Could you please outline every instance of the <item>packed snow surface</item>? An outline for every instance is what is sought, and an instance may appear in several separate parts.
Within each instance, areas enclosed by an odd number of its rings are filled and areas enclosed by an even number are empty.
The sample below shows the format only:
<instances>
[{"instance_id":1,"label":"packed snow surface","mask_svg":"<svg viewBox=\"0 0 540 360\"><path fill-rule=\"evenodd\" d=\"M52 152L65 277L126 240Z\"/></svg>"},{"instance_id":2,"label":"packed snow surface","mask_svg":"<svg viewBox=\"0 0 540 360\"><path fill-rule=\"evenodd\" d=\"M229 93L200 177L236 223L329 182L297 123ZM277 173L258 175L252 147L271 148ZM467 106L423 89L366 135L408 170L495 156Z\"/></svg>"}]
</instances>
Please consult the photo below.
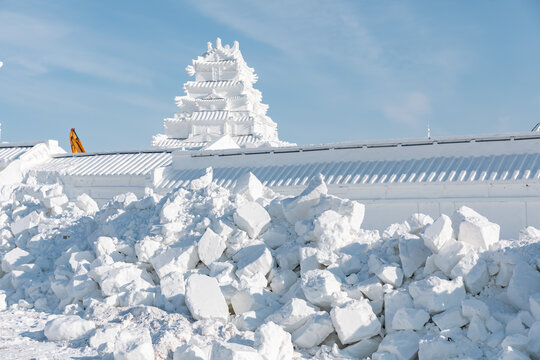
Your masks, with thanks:
<instances>
[{"instance_id":1,"label":"packed snow surface","mask_svg":"<svg viewBox=\"0 0 540 360\"><path fill-rule=\"evenodd\" d=\"M250 173L231 191L213 184L210 169L199 181L161 197L148 188L142 199L128 193L118 196L101 208L86 194L69 201L59 182L29 177L20 185L0 188L0 357L9 359L87 357L118 359L392 359L489 358L519 359L540 359L540 230L526 227L515 240L499 239L500 227L466 206L435 219L420 213L380 231L361 228L365 209L361 203L329 195L323 178L316 176L300 195L286 198L266 188Z\"/></svg>"}]
</instances>

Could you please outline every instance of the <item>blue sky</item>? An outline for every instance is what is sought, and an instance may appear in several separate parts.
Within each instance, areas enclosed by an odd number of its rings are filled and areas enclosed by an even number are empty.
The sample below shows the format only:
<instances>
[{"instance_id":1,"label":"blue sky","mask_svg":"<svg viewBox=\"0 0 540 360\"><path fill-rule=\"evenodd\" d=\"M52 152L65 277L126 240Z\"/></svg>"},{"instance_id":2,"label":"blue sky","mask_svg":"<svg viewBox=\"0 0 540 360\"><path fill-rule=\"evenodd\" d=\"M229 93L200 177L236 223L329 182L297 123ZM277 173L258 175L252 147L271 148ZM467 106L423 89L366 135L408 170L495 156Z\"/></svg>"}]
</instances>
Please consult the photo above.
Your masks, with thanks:
<instances>
[{"instance_id":1,"label":"blue sky","mask_svg":"<svg viewBox=\"0 0 540 360\"><path fill-rule=\"evenodd\" d=\"M426 136L426 125L430 122L433 136L529 131L540 119L540 1L430 1L276 0L140 1L136 0L96 1L55 0L51 1L0 0L0 60L5 64L0 70L0 118L3 141L28 141L57 138L67 150L69 129L74 126L88 151L150 148L151 135L162 132L163 118L172 116L175 110L174 96L183 94L182 84L190 78L183 69L219 35L225 44L238 40L246 61L260 75L256 87L263 92L263 102L271 105L268 113L277 123L281 139L301 144Z\"/></svg>"}]
</instances>

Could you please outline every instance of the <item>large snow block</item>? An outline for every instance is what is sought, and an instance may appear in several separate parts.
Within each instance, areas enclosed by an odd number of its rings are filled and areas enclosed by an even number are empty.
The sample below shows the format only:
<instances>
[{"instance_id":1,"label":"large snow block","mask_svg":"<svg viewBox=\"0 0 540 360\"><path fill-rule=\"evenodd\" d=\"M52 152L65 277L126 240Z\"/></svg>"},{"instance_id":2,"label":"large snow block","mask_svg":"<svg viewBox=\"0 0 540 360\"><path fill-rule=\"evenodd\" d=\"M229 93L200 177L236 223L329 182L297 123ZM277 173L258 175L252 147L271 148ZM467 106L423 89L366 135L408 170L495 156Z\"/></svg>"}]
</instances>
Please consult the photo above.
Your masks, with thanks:
<instances>
[{"instance_id":1,"label":"large snow block","mask_svg":"<svg viewBox=\"0 0 540 360\"><path fill-rule=\"evenodd\" d=\"M385 336L383 340L380 344L377 352L384 352L392 354L399 360L411 360L415 358L418 352L420 339L419 335L412 331L398 331Z\"/></svg>"},{"instance_id":2,"label":"large snow block","mask_svg":"<svg viewBox=\"0 0 540 360\"><path fill-rule=\"evenodd\" d=\"M60 207L65 204L69 201L67 196L64 194L60 195L46 198L42 200L43 205L48 209L52 209L54 207Z\"/></svg>"},{"instance_id":3,"label":"large snow block","mask_svg":"<svg viewBox=\"0 0 540 360\"><path fill-rule=\"evenodd\" d=\"M500 227L498 224L492 223L482 216L470 209L465 207L459 208L453 218L461 220L458 224L459 228L458 235L458 241L462 241L484 249L489 249L489 246L499 241Z\"/></svg>"},{"instance_id":4,"label":"large snow block","mask_svg":"<svg viewBox=\"0 0 540 360\"><path fill-rule=\"evenodd\" d=\"M150 261L156 272L160 278L172 272L176 272L185 273L186 271L195 267L199 260L199 259L196 247L192 245L193 246L175 247L170 247L162 252L152 257Z\"/></svg>"},{"instance_id":5,"label":"large snow block","mask_svg":"<svg viewBox=\"0 0 540 360\"><path fill-rule=\"evenodd\" d=\"M427 258L431 253L429 249L424 245L424 240L415 236L402 236L399 240L399 254L402 265L404 275L407 277L411 277L417 269L424 265Z\"/></svg>"},{"instance_id":6,"label":"large snow block","mask_svg":"<svg viewBox=\"0 0 540 360\"><path fill-rule=\"evenodd\" d=\"M29 252L18 247L16 247L5 254L2 259L2 270L7 273L13 270L18 268L19 266L33 262L34 258Z\"/></svg>"},{"instance_id":7,"label":"large snow block","mask_svg":"<svg viewBox=\"0 0 540 360\"><path fill-rule=\"evenodd\" d=\"M84 213L88 215L96 213L96 212L100 210L96 202L90 196L85 193L83 193L77 197L75 202L77 207L83 211Z\"/></svg>"},{"instance_id":8,"label":"large snow block","mask_svg":"<svg viewBox=\"0 0 540 360\"><path fill-rule=\"evenodd\" d=\"M481 260L476 252L470 252L462 258L459 261L451 271L450 275L454 278L459 276L463 277L466 289L473 294L477 294L489 283L489 276L487 264L482 258Z\"/></svg>"},{"instance_id":9,"label":"large snow block","mask_svg":"<svg viewBox=\"0 0 540 360\"><path fill-rule=\"evenodd\" d=\"M272 269L273 259L269 249L263 244L258 244L243 248L235 254L233 258L237 263L236 275L239 277L251 277L257 274L264 276Z\"/></svg>"},{"instance_id":10,"label":"large snow block","mask_svg":"<svg viewBox=\"0 0 540 360\"><path fill-rule=\"evenodd\" d=\"M392 326L393 318L398 309L405 307L413 308L413 300L407 290L403 288L399 288L401 289L394 290L384 294L384 304L385 326L386 331L388 332L393 330Z\"/></svg>"},{"instance_id":11,"label":"large snow block","mask_svg":"<svg viewBox=\"0 0 540 360\"><path fill-rule=\"evenodd\" d=\"M238 180L235 187L234 192L241 195L245 196L249 201L255 201L264 195L264 186L256 176L250 172L241 176Z\"/></svg>"},{"instance_id":12,"label":"large snow block","mask_svg":"<svg viewBox=\"0 0 540 360\"><path fill-rule=\"evenodd\" d=\"M314 226L313 235L316 241L318 248L322 250L331 251L338 249L351 242L352 242L351 233L351 228L348 218L333 210L326 210L314 220Z\"/></svg>"},{"instance_id":13,"label":"large snow block","mask_svg":"<svg viewBox=\"0 0 540 360\"><path fill-rule=\"evenodd\" d=\"M303 292L308 301L317 306L328 307L336 300L343 296L341 289L341 284L331 272L327 270L319 270L317 269L308 271L302 275L302 282L301 284Z\"/></svg>"},{"instance_id":14,"label":"large snow block","mask_svg":"<svg viewBox=\"0 0 540 360\"><path fill-rule=\"evenodd\" d=\"M445 360L450 358L454 359L466 351L466 347L460 346L460 342L450 341L446 338L441 336L441 337L429 339L430 340L422 340L419 345L418 358L420 360Z\"/></svg>"},{"instance_id":15,"label":"large snow block","mask_svg":"<svg viewBox=\"0 0 540 360\"><path fill-rule=\"evenodd\" d=\"M273 322L282 327L285 331L292 332L302 326L309 319L311 315L315 314L319 309L302 299L296 298L292 298L278 311L271 315L265 320Z\"/></svg>"},{"instance_id":16,"label":"large snow block","mask_svg":"<svg viewBox=\"0 0 540 360\"><path fill-rule=\"evenodd\" d=\"M396 311L392 320L392 329L397 330L419 330L423 329L425 323L430 320L430 315L425 310L421 309L403 307Z\"/></svg>"},{"instance_id":17,"label":"large snow block","mask_svg":"<svg viewBox=\"0 0 540 360\"><path fill-rule=\"evenodd\" d=\"M443 214L433 223L427 226L423 232L422 236L425 246L429 248L433 253L438 253L442 248L446 242L452 238L453 234L452 221L447 215Z\"/></svg>"},{"instance_id":18,"label":"large snow block","mask_svg":"<svg viewBox=\"0 0 540 360\"><path fill-rule=\"evenodd\" d=\"M434 264L448 276L450 276L451 271L458 262L466 255L472 251L472 246L469 244L451 239L446 241L444 245L437 254L432 255Z\"/></svg>"},{"instance_id":19,"label":"large snow block","mask_svg":"<svg viewBox=\"0 0 540 360\"><path fill-rule=\"evenodd\" d=\"M205 232L201 238L198 243L198 255L200 260L207 266L211 263L219 258L222 254L226 247L225 241L218 235L208 228Z\"/></svg>"},{"instance_id":20,"label":"large snow block","mask_svg":"<svg viewBox=\"0 0 540 360\"><path fill-rule=\"evenodd\" d=\"M321 311L311 316L307 322L299 328L293 332L292 337L293 343L300 348L310 348L321 344L327 336L331 334L334 330L330 316L327 312Z\"/></svg>"},{"instance_id":21,"label":"large snow block","mask_svg":"<svg viewBox=\"0 0 540 360\"><path fill-rule=\"evenodd\" d=\"M440 330L446 330L454 328L459 328L467 324L470 321L462 315L461 307L453 307L455 308L450 308L439 314L433 316L433 320Z\"/></svg>"},{"instance_id":22,"label":"large snow block","mask_svg":"<svg viewBox=\"0 0 540 360\"><path fill-rule=\"evenodd\" d=\"M362 340L354 344L350 345L343 349L344 352L353 357L357 359L364 359L369 357L377 350L379 345L380 345L381 339L380 337L372 337L374 338L366 339Z\"/></svg>"},{"instance_id":23,"label":"large snow block","mask_svg":"<svg viewBox=\"0 0 540 360\"><path fill-rule=\"evenodd\" d=\"M212 348L211 360L263 360L263 358L258 351L251 347L246 345L242 345L237 343L221 342L215 341Z\"/></svg>"},{"instance_id":24,"label":"large snow block","mask_svg":"<svg viewBox=\"0 0 540 360\"><path fill-rule=\"evenodd\" d=\"M409 291L416 307L423 307L432 314L440 312L452 307L460 306L462 301L465 297L465 288L463 283L463 279L459 277L451 281L442 279L435 276L430 276L429 278L411 283L409 287Z\"/></svg>"},{"instance_id":25,"label":"large snow block","mask_svg":"<svg viewBox=\"0 0 540 360\"><path fill-rule=\"evenodd\" d=\"M369 338L379 334L381 326L367 299L362 299L360 300L354 300L335 307L331 310L331 316L333 325L342 344L348 344L356 342L360 340Z\"/></svg>"},{"instance_id":26,"label":"large snow block","mask_svg":"<svg viewBox=\"0 0 540 360\"><path fill-rule=\"evenodd\" d=\"M280 271L272 277L271 286L272 292L278 295L282 295L287 292L290 287L297 282L298 278L297 274L291 270L287 269Z\"/></svg>"},{"instance_id":27,"label":"large snow block","mask_svg":"<svg viewBox=\"0 0 540 360\"><path fill-rule=\"evenodd\" d=\"M403 281L403 272L399 266L383 263L380 259L371 254L368 261L369 271L377 276L380 280L386 284L389 284L395 287L400 287Z\"/></svg>"},{"instance_id":28,"label":"large snow block","mask_svg":"<svg viewBox=\"0 0 540 360\"><path fill-rule=\"evenodd\" d=\"M40 223L41 219L40 214L33 210L31 213L21 218L14 221L11 225L11 231L13 235L17 235L22 232L30 229L36 226Z\"/></svg>"},{"instance_id":29,"label":"large snow block","mask_svg":"<svg viewBox=\"0 0 540 360\"><path fill-rule=\"evenodd\" d=\"M254 347L258 349L259 353L264 360L289 360L293 358L294 349L291 340L291 335L273 322L267 322L267 323L258 328L255 334L255 340Z\"/></svg>"},{"instance_id":30,"label":"large snow block","mask_svg":"<svg viewBox=\"0 0 540 360\"><path fill-rule=\"evenodd\" d=\"M92 321L85 320L75 315L71 315L67 316L64 316L48 321L45 326L44 333L47 338L52 341L65 340L73 340L89 334L89 332L95 329L95 323Z\"/></svg>"},{"instance_id":31,"label":"large snow block","mask_svg":"<svg viewBox=\"0 0 540 360\"><path fill-rule=\"evenodd\" d=\"M282 202L283 212L285 217L289 223L294 224L300 220L308 220L310 217L309 210L310 208L319 204L322 196L326 195L328 191L321 174L313 178L312 178L305 190L301 194L296 197L283 200Z\"/></svg>"},{"instance_id":32,"label":"large snow block","mask_svg":"<svg viewBox=\"0 0 540 360\"><path fill-rule=\"evenodd\" d=\"M229 314L228 307L224 297L219 287L217 280L206 275L194 274L187 279L185 302L193 318L197 320L206 319L215 319L226 320Z\"/></svg>"},{"instance_id":33,"label":"large snow block","mask_svg":"<svg viewBox=\"0 0 540 360\"><path fill-rule=\"evenodd\" d=\"M167 300L176 305L182 305L184 302L185 289L185 285L184 274L177 272L171 272L160 279L160 285L161 293Z\"/></svg>"},{"instance_id":34,"label":"large snow block","mask_svg":"<svg viewBox=\"0 0 540 360\"><path fill-rule=\"evenodd\" d=\"M151 336L149 330L146 328L126 328L119 332L116 337L114 349L114 360L131 360L135 359L140 360L154 360L154 353Z\"/></svg>"},{"instance_id":35,"label":"large snow block","mask_svg":"<svg viewBox=\"0 0 540 360\"><path fill-rule=\"evenodd\" d=\"M246 289L239 291L232 297L230 302L234 310L237 315L250 311L254 311L264 307L267 307L271 304L277 302L277 297L269 291L257 288L255 289L251 289Z\"/></svg>"},{"instance_id":36,"label":"large snow block","mask_svg":"<svg viewBox=\"0 0 540 360\"><path fill-rule=\"evenodd\" d=\"M236 209L236 210L233 216L235 222L238 227L246 232L250 238L255 238L269 226L271 221L271 218L267 211L259 204L255 202L249 202Z\"/></svg>"},{"instance_id":37,"label":"large snow block","mask_svg":"<svg viewBox=\"0 0 540 360\"><path fill-rule=\"evenodd\" d=\"M99 283L102 292L104 296L110 296L128 290L146 290L154 286L151 276L147 271L129 263L118 262L110 265L105 265L94 268L89 273L90 277L94 280Z\"/></svg>"},{"instance_id":38,"label":"large snow block","mask_svg":"<svg viewBox=\"0 0 540 360\"><path fill-rule=\"evenodd\" d=\"M536 320L540 320L540 292L530 295L529 299L530 311L535 318Z\"/></svg>"},{"instance_id":39,"label":"large snow block","mask_svg":"<svg viewBox=\"0 0 540 360\"><path fill-rule=\"evenodd\" d=\"M514 270L507 289L507 295L508 299L512 305L519 309L530 311L529 297L534 294L540 292L540 272L539 272L523 261L520 261L515 265Z\"/></svg>"}]
</instances>

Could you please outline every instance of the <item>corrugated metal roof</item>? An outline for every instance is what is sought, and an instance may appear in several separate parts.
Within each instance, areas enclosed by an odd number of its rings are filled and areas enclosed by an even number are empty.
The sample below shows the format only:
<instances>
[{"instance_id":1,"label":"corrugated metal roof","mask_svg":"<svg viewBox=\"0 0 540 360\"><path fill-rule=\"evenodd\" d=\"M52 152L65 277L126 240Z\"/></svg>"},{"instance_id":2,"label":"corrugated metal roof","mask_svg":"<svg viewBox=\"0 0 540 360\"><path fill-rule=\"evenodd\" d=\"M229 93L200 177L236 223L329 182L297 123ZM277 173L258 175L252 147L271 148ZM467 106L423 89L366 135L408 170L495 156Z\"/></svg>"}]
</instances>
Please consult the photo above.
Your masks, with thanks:
<instances>
[{"instance_id":1,"label":"corrugated metal roof","mask_svg":"<svg viewBox=\"0 0 540 360\"><path fill-rule=\"evenodd\" d=\"M226 80L221 80L219 81L189 81L185 83L184 87L185 89L194 88L214 88L235 87L240 87L244 86L244 81Z\"/></svg>"},{"instance_id":2,"label":"corrugated metal roof","mask_svg":"<svg viewBox=\"0 0 540 360\"><path fill-rule=\"evenodd\" d=\"M339 161L285 165L277 165L246 167L214 168L214 179L217 184L224 186L234 186L240 176L250 171L260 179L265 185L273 187L304 186L314 176L320 173L325 176L325 181L330 185L379 185L383 184L460 183L526 182L540 182L540 153L475 156L437 157L429 157L400 161L391 160L369 161ZM205 169L189 169L170 171L167 176L157 187L172 188L185 185L190 181L203 175Z\"/></svg>"},{"instance_id":3,"label":"corrugated metal roof","mask_svg":"<svg viewBox=\"0 0 540 360\"><path fill-rule=\"evenodd\" d=\"M160 151L156 152L135 152L113 153L90 154L84 155L57 156L52 158L47 162L36 167L34 170L38 171L53 172L59 172L64 175L73 176L99 176L122 175L146 175L155 169L159 167L167 166L171 164L171 153L168 151Z\"/></svg>"},{"instance_id":4,"label":"corrugated metal roof","mask_svg":"<svg viewBox=\"0 0 540 360\"><path fill-rule=\"evenodd\" d=\"M187 139L165 138L156 136L152 144L153 147L164 149L181 149L183 148L187 150L198 150L209 144L208 142L192 142ZM252 135L245 135L241 136L232 137L239 146L244 146L248 144L255 146L255 147L269 143L267 141L263 141L256 137ZM287 142L281 141L272 141L273 146L289 146L293 144Z\"/></svg>"},{"instance_id":5,"label":"corrugated metal roof","mask_svg":"<svg viewBox=\"0 0 540 360\"><path fill-rule=\"evenodd\" d=\"M0 146L0 162L7 163L5 162L10 162L18 158L18 157L26 152L32 148L32 146L9 146L3 145L5 146Z\"/></svg>"}]
</instances>

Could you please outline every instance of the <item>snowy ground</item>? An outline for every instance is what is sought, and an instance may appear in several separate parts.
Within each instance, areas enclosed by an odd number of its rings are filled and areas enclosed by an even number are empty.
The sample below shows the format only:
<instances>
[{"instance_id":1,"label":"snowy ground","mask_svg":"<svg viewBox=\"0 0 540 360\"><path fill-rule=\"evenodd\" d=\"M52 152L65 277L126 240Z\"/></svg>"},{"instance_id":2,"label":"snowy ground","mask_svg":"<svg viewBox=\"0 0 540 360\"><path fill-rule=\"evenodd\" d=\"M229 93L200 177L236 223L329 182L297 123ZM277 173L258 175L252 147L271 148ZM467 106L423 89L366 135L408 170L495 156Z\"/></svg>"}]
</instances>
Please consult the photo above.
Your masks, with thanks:
<instances>
[{"instance_id":1,"label":"snowy ground","mask_svg":"<svg viewBox=\"0 0 540 360\"><path fill-rule=\"evenodd\" d=\"M213 184L211 170L188 189L179 188L166 196L158 196L149 188L145 197L138 199L131 193L118 196L101 209L85 194L71 203L63 193L61 185L30 177L16 187L0 189L0 358L19 359L111 358L120 359L351 359L476 358L537 359L540 352L540 230L525 228L517 240L501 240L499 226L467 207L436 219L417 213L400 223L378 230L363 229L364 206L357 202L330 196L322 178L314 178L305 191L297 197L285 198L266 188L251 174L243 178L232 192Z\"/></svg>"},{"instance_id":2,"label":"snowy ground","mask_svg":"<svg viewBox=\"0 0 540 360\"><path fill-rule=\"evenodd\" d=\"M86 346L84 340L73 342L66 341L54 342L48 341L44 334L44 328L47 321L55 315L42 312L38 312L32 309L15 308L0 312L0 359L66 359L70 358L77 359L100 359L96 350Z\"/></svg>"}]
</instances>

